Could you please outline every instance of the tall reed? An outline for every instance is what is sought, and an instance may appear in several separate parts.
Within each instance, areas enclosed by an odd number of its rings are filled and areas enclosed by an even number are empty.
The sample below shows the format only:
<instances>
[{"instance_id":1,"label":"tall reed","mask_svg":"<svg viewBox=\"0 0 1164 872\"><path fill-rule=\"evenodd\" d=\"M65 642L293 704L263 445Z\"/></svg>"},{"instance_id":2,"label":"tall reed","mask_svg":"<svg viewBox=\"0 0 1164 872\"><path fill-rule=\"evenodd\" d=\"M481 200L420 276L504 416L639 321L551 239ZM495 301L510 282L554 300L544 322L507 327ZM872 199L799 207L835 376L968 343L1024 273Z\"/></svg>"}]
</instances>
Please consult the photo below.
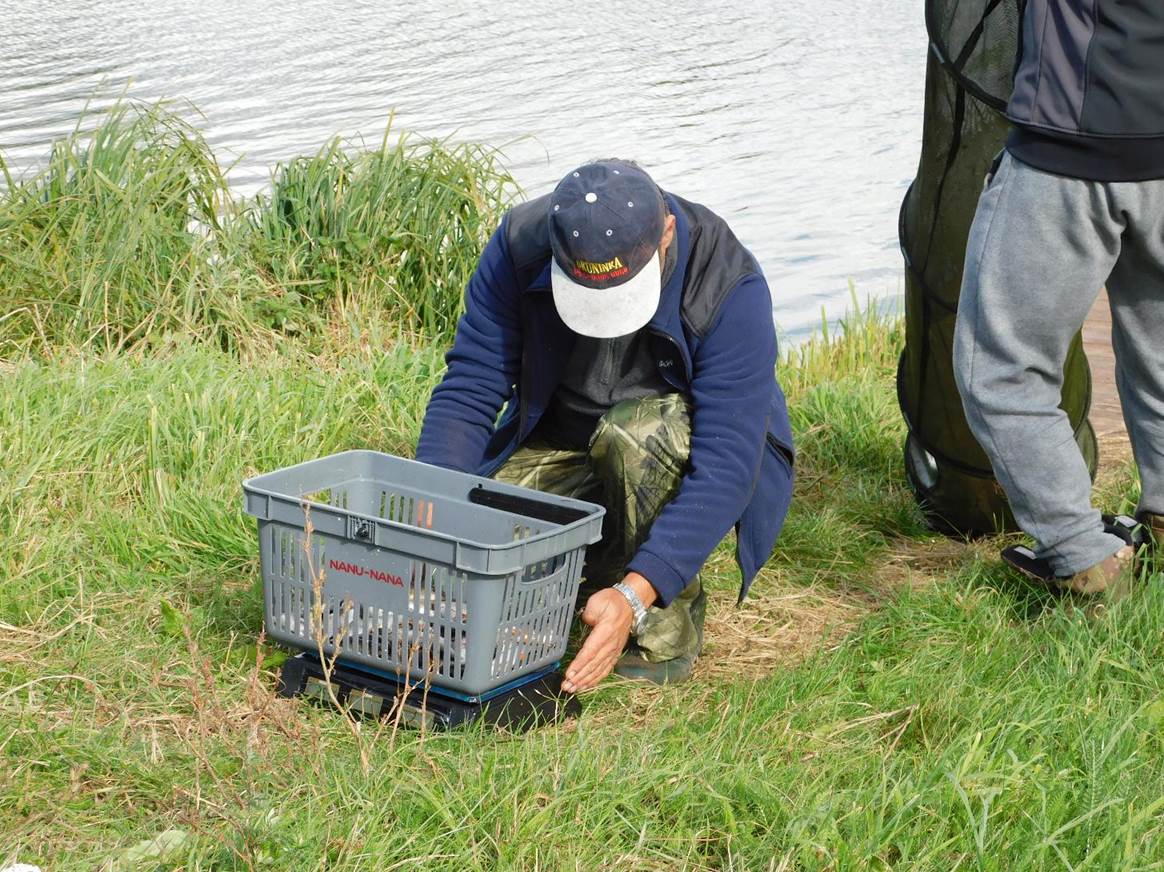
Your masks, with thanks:
<instances>
[{"instance_id":1,"label":"tall reed","mask_svg":"<svg viewBox=\"0 0 1164 872\"><path fill-rule=\"evenodd\" d=\"M0 354L31 344L116 349L167 331L211 332L242 329L237 288L226 291L213 280L213 237L232 207L223 173L198 129L161 105L119 104L86 130L87 115L69 137L54 144L46 166L30 178L18 182L5 170L7 186L0 199Z\"/></svg>"},{"instance_id":2,"label":"tall reed","mask_svg":"<svg viewBox=\"0 0 1164 872\"><path fill-rule=\"evenodd\" d=\"M328 318L340 314L418 337L449 338L455 328L464 288L484 244L518 190L494 151L477 145L385 138L370 152L334 140L313 156L298 158L276 168L271 190L243 203L232 198L225 175L198 129L164 106L121 103L102 116L86 115L73 133L53 146L45 167L26 179L17 179L0 163L0 359L63 348L103 351L196 338L231 348L271 334L319 335Z\"/></svg>"},{"instance_id":3,"label":"tall reed","mask_svg":"<svg viewBox=\"0 0 1164 872\"><path fill-rule=\"evenodd\" d=\"M276 168L271 193L260 195L248 208L244 246L257 271L282 290L318 304L333 300L382 313L409 332L436 337L451 336L461 310L464 286L475 267L483 245L517 191L512 177L502 168L497 151L473 144L456 145L436 140L413 141L404 135L392 144L387 130L379 148L369 151L354 150L336 138L313 156L299 158Z\"/></svg>"}]
</instances>

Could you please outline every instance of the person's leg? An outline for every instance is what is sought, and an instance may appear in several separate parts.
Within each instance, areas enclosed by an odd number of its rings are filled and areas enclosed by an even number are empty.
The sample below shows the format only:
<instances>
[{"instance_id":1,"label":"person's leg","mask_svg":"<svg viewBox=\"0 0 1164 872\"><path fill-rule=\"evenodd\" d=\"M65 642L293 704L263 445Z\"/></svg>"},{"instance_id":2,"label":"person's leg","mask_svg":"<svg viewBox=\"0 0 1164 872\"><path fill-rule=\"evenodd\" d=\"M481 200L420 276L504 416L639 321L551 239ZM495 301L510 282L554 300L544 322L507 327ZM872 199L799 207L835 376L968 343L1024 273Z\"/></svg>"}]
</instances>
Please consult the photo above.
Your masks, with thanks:
<instances>
[{"instance_id":1,"label":"person's leg","mask_svg":"<svg viewBox=\"0 0 1164 872\"><path fill-rule=\"evenodd\" d=\"M1115 187L1121 203L1131 216L1120 259L1108 282L1116 360L1116 382L1142 485L1139 515L1164 516L1164 180L1122 184Z\"/></svg>"},{"instance_id":2,"label":"person's leg","mask_svg":"<svg viewBox=\"0 0 1164 872\"><path fill-rule=\"evenodd\" d=\"M591 470L586 451L561 449L539 442L531 442L518 449L493 476L501 482L561 496L593 501L601 495L601 486Z\"/></svg>"},{"instance_id":3,"label":"person's leg","mask_svg":"<svg viewBox=\"0 0 1164 872\"><path fill-rule=\"evenodd\" d=\"M654 520L677 493L687 469L690 449L690 408L685 398L677 394L619 403L603 417L590 443L590 461L604 489L604 505L608 508L605 522L612 537L611 546L594 565L590 581L607 586L622 579L628 563L648 536ZM667 608L651 608L644 631L633 641L645 659L654 663L684 659L687 673L701 647L705 596L697 576ZM678 673L668 680L679 680Z\"/></svg>"},{"instance_id":4,"label":"person's leg","mask_svg":"<svg viewBox=\"0 0 1164 872\"><path fill-rule=\"evenodd\" d=\"M969 239L954 344L955 375L970 428L985 450L1021 527L1038 541L1038 556L1047 559L1056 575L1068 576L1097 565L1125 544L1105 531L1099 513L1091 504L1091 478L1066 415L1060 408L1064 364L1069 346L1119 256L1122 225L1118 211L1112 208L1105 185L1040 172L1007 155L981 198Z\"/></svg>"}]
</instances>

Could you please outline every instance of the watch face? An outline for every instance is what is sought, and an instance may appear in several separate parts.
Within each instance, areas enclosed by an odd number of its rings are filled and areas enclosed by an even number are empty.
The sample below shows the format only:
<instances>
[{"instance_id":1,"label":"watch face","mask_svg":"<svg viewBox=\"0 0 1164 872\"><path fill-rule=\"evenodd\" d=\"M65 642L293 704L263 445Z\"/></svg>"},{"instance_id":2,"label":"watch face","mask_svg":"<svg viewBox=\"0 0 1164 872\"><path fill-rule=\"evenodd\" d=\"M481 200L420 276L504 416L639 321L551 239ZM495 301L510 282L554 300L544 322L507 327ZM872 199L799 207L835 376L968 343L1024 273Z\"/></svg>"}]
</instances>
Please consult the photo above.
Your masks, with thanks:
<instances>
[{"instance_id":1,"label":"watch face","mask_svg":"<svg viewBox=\"0 0 1164 872\"><path fill-rule=\"evenodd\" d=\"M635 609L635 621L633 629L633 633L636 637L642 632L647 622L648 613L645 609L640 612L638 609Z\"/></svg>"}]
</instances>

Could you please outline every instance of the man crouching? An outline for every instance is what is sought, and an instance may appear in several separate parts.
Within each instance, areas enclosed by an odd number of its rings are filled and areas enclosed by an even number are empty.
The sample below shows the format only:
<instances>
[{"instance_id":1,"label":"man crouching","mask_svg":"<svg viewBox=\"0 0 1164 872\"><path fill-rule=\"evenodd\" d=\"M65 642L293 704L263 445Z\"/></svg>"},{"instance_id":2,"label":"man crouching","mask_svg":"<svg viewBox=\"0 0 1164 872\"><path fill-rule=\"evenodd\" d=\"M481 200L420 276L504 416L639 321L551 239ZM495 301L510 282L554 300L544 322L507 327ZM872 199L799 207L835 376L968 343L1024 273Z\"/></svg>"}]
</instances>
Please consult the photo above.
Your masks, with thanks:
<instances>
[{"instance_id":1,"label":"man crouching","mask_svg":"<svg viewBox=\"0 0 1164 872\"><path fill-rule=\"evenodd\" d=\"M589 689L610 673L666 684L688 679L702 646L705 597L698 571L732 526L737 530L742 600L782 527L792 494L792 440L784 398L775 376L777 348L769 289L754 257L712 211L663 191L632 161L608 160L585 165L567 175L551 193L510 210L492 237L466 290L466 309L447 359L448 371L430 400L417 450L418 460L603 505L607 511L602 540L588 551L580 597L587 597L581 620L592 628L562 683L570 693Z\"/></svg>"}]
</instances>

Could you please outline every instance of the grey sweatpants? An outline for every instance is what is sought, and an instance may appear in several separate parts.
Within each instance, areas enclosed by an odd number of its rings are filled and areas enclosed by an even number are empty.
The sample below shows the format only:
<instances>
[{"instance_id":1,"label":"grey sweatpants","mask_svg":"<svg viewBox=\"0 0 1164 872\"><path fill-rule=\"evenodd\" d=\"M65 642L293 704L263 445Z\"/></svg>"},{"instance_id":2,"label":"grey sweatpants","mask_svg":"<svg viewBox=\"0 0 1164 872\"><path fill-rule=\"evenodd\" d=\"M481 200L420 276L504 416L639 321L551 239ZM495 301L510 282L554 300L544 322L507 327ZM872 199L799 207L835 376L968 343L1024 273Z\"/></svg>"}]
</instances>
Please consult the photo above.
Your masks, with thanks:
<instances>
[{"instance_id":1,"label":"grey sweatpants","mask_svg":"<svg viewBox=\"0 0 1164 872\"><path fill-rule=\"evenodd\" d=\"M1092 507L1090 477L1065 413L1058 408L1067 350L1106 281L1111 305L1118 389L1142 484L1141 510L1164 514L1164 181L1103 183L1067 178L1036 170L1007 154L983 193L970 234L954 344L955 372L970 428L988 455L1021 527L1038 541L1038 555L1048 559L1057 575L1069 575L1094 565L1121 548L1123 541L1104 532L1098 510Z\"/></svg>"}]
</instances>

